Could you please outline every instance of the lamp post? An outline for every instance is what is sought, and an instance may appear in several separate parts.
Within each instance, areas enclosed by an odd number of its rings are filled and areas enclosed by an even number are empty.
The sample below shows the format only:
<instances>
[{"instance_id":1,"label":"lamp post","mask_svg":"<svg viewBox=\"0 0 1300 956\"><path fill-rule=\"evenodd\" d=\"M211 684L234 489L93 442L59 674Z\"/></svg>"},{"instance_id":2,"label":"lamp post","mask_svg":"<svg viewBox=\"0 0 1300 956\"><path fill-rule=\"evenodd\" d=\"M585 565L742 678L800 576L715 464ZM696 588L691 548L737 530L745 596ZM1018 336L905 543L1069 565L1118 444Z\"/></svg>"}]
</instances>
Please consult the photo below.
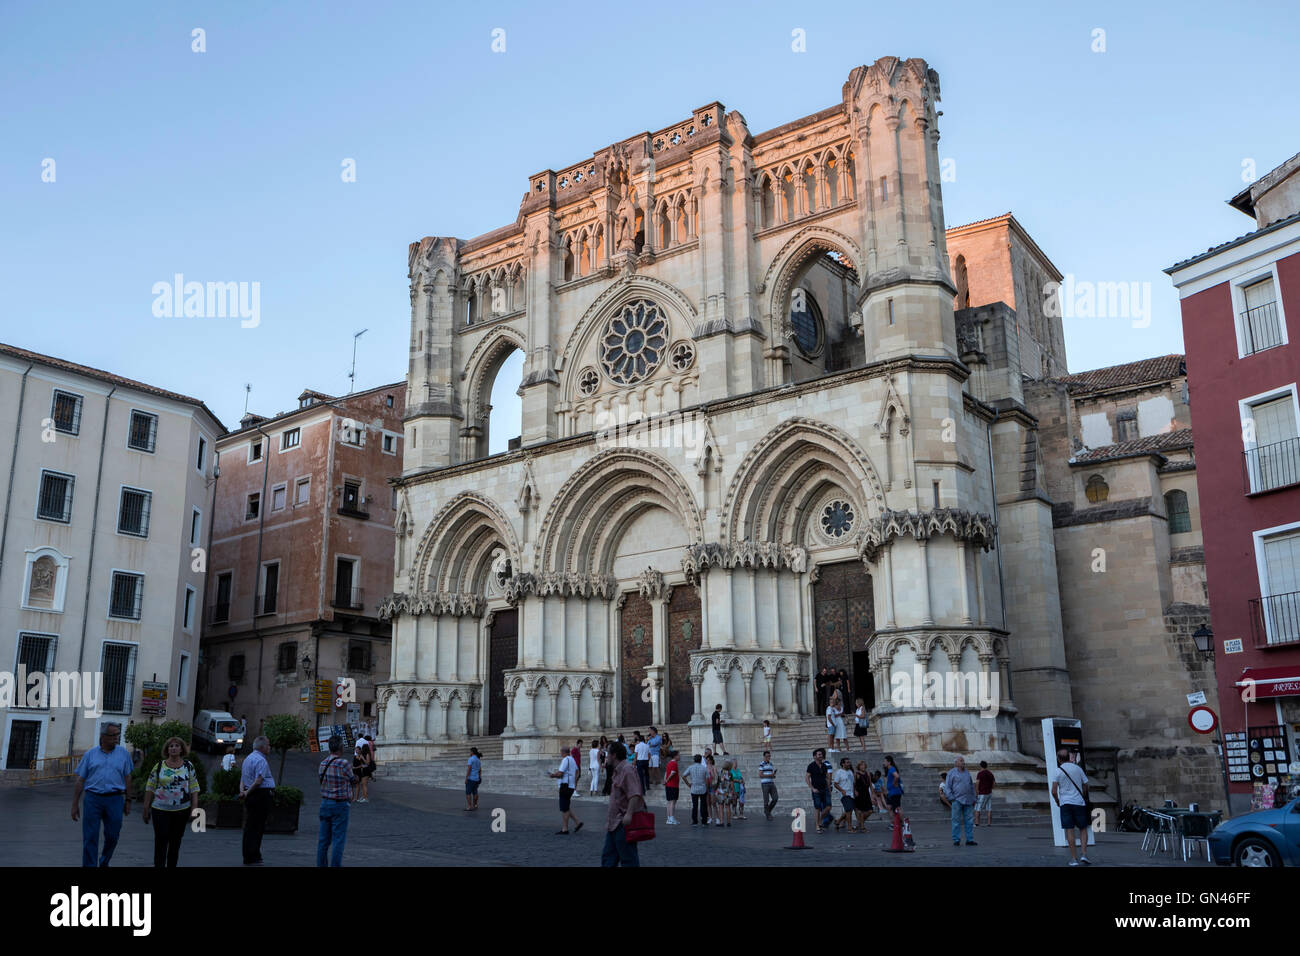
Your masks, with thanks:
<instances>
[{"instance_id":1,"label":"lamp post","mask_svg":"<svg viewBox=\"0 0 1300 956\"><path fill-rule=\"evenodd\" d=\"M1218 721L1218 739L1219 755L1225 799L1225 815L1231 815L1231 807L1230 789L1226 764L1226 744L1223 732L1222 715ZM1213 663L1214 659L1213 636L1212 630L1207 624L1203 624L1192 635L1193 641L1203 658Z\"/></svg>"},{"instance_id":2,"label":"lamp post","mask_svg":"<svg viewBox=\"0 0 1300 956\"><path fill-rule=\"evenodd\" d=\"M1213 633L1211 629L1208 625L1202 625L1193 633L1192 637L1195 644L1202 657L1208 660L1213 660L1215 655L1212 644L1213 637Z\"/></svg>"}]
</instances>

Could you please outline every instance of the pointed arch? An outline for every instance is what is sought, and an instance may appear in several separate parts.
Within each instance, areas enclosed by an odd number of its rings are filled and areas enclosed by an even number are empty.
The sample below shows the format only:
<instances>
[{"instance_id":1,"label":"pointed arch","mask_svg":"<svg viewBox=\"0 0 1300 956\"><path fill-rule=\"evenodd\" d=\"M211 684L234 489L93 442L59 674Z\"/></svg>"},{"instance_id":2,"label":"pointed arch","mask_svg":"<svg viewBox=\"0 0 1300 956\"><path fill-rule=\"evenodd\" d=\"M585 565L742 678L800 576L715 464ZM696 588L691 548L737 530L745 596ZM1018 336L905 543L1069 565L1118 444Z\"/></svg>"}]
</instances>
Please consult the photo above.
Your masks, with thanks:
<instances>
[{"instance_id":1,"label":"pointed arch","mask_svg":"<svg viewBox=\"0 0 1300 956\"><path fill-rule=\"evenodd\" d=\"M502 509L492 500L475 492L463 492L450 500L437 514L423 535L411 570L411 591L459 591L470 570L466 563L469 558L482 552L485 540L495 542L506 549L515 568L520 567L520 550L515 532Z\"/></svg>"}]
</instances>

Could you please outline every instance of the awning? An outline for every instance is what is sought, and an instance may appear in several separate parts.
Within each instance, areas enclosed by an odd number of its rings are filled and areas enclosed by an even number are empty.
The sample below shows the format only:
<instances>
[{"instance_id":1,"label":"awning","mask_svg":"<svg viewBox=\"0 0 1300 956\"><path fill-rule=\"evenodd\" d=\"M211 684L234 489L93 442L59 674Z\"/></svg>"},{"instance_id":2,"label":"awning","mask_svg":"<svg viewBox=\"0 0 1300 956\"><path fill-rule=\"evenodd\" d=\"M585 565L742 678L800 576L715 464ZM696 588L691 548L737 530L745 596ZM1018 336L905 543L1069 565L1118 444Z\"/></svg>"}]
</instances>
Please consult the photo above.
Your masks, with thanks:
<instances>
[{"instance_id":1,"label":"awning","mask_svg":"<svg viewBox=\"0 0 1300 956\"><path fill-rule=\"evenodd\" d=\"M1247 667L1243 669L1241 677L1234 685L1240 688L1253 687L1256 698L1270 698L1294 696L1300 696L1300 664L1286 667L1262 668Z\"/></svg>"}]
</instances>

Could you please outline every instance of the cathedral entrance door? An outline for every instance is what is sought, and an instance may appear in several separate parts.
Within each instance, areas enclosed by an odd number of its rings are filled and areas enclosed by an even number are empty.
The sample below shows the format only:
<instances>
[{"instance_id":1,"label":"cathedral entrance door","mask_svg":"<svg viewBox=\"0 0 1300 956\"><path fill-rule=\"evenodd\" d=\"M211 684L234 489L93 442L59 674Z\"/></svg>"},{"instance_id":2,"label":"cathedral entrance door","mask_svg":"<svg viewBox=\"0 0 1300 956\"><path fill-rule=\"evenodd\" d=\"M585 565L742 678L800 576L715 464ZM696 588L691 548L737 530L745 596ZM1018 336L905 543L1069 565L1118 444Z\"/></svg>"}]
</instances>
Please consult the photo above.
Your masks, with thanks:
<instances>
[{"instance_id":1,"label":"cathedral entrance door","mask_svg":"<svg viewBox=\"0 0 1300 956\"><path fill-rule=\"evenodd\" d=\"M504 675L506 670L517 666L518 639L518 610L511 609L496 612L489 635L488 727L487 732L491 736L499 735L506 727L508 712L507 702L504 691Z\"/></svg>"},{"instance_id":2,"label":"cathedral entrance door","mask_svg":"<svg viewBox=\"0 0 1300 956\"><path fill-rule=\"evenodd\" d=\"M650 602L638 593L628 593L620 615L620 653L621 725L625 727L647 727L652 719L651 701L643 699L643 681L648 676L645 668L653 663L653 612Z\"/></svg>"},{"instance_id":3,"label":"cathedral entrance door","mask_svg":"<svg viewBox=\"0 0 1300 956\"><path fill-rule=\"evenodd\" d=\"M681 585L674 588L667 607L668 651L668 679L669 691L667 723L680 724L690 722L694 709L694 691L689 679L690 669L690 652L700 648L702 624L699 594L694 587Z\"/></svg>"},{"instance_id":4,"label":"cathedral entrance door","mask_svg":"<svg viewBox=\"0 0 1300 956\"><path fill-rule=\"evenodd\" d=\"M820 566L818 579L813 590L817 673L824 666L848 671L851 683L851 695L844 702L846 713L852 713L855 697L863 697L865 703L872 707L874 693L868 669L859 670L859 653L866 652L868 643L874 631L874 601L871 577L859 560Z\"/></svg>"}]
</instances>

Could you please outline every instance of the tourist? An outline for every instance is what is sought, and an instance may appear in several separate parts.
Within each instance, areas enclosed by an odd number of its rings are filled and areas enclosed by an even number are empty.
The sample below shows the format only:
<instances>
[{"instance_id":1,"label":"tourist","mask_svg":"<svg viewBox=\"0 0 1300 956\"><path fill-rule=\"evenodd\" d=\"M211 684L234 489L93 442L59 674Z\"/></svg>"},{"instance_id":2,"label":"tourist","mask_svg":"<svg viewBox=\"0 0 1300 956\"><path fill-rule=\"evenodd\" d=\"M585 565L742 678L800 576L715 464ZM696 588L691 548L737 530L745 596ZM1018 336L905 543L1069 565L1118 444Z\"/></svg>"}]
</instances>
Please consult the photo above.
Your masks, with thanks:
<instances>
[{"instance_id":1,"label":"tourist","mask_svg":"<svg viewBox=\"0 0 1300 956\"><path fill-rule=\"evenodd\" d=\"M723 705L720 703L715 706L711 719L712 725L712 735L713 743L719 747L721 754L725 756L729 754L725 749L722 732L723 721L722 716Z\"/></svg>"},{"instance_id":2,"label":"tourist","mask_svg":"<svg viewBox=\"0 0 1300 956\"><path fill-rule=\"evenodd\" d=\"M732 761L724 761L720 772L717 776L715 787L715 794L718 818L717 826L731 826L732 808L735 798L733 780L731 775Z\"/></svg>"},{"instance_id":3,"label":"tourist","mask_svg":"<svg viewBox=\"0 0 1300 956\"><path fill-rule=\"evenodd\" d=\"M738 761L733 763L730 772L735 805L737 809L735 815L737 820L745 820L745 794L746 790L742 773Z\"/></svg>"},{"instance_id":4,"label":"tourist","mask_svg":"<svg viewBox=\"0 0 1300 956\"><path fill-rule=\"evenodd\" d=\"M319 812L320 826L317 850L317 867L335 866L340 868L346 842L354 784L357 778L348 761L341 756L345 740L340 735L332 735L328 743L329 756L321 763L319 770L319 781L321 789L321 804Z\"/></svg>"},{"instance_id":5,"label":"tourist","mask_svg":"<svg viewBox=\"0 0 1300 956\"><path fill-rule=\"evenodd\" d=\"M884 784L881 771L874 771L872 774L872 798L873 804L878 811L885 813L888 809L884 793Z\"/></svg>"},{"instance_id":6,"label":"tourist","mask_svg":"<svg viewBox=\"0 0 1300 956\"><path fill-rule=\"evenodd\" d=\"M610 794L611 786L611 779L610 770L607 759L609 748L611 744L607 737L602 735L600 741L600 745L602 753L602 760L604 768L604 781L602 791L602 795L607 796Z\"/></svg>"},{"instance_id":7,"label":"tourist","mask_svg":"<svg viewBox=\"0 0 1300 956\"><path fill-rule=\"evenodd\" d=\"M1087 857L1087 828L1089 824L1087 816L1088 780L1081 766L1072 763L1068 752L1062 748L1057 754L1058 766L1051 790L1052 797L1059 809L1060 821L1071 856L1068 866L1089 865ZM1075 840L1076 834L1080 842L1080 851L1076 858Z\"/></svg>"},{"instance_id":8,"label":"tourist","mask_svg":"<svg viewBox=\"0 0 1300 956\"><path fill-rule=\"evenodd\" d=\"M841 668L838 673L839 675L839 690L842 700L846 701L851 698L852 694L849 675L845 669Z\"/></svg>"},{"instance_id":9,"label":"tourist","mask_svg":"<svg viewBox=\"0 0 1300 956\"><path fill-rule=\"evenodd\" d=\"M940 771L938 774L938 787L937 792L939 801L945 810L951 811L952 804L949 798L946 784L947 776L946 772Z\"/></svg>"},{"instance_id":10,"label":"tourist","mask_svg":"<svg viewBox=\"0 0 1300 956\"><path fill-rule=\"evenodd\" d=\"M569 751L574 760L577 770L574 777L575 797L577 794L577 787L580 780L581 766L581 751L583 742L580 738L575 741L575 745Z\"/></svg>"},{"instance_id":11,"label":"tourist","mask_svg":"<svg viewBox=\"0 0 1300 956\"><path fill-rule=\"evenodd\" d=\"M246 809L242 845L243 865L259 865L263 863L261 845L272 802L272 792L276 784L267 759L271 751L269 740L265 735L259 735L253 742L253 750L243 763L241 774L241 788L239 799L244 800Z\"/></svg>"},{"instance_id":12,"label":"tourist","mask_svg":"<svg viewBox=\"0 0 1300 956\"><path fill-rule=\"evenodd\" d=\"M854 804L859 829L864 833L866 832L866 821L873 811L872 795L873 791L870 773L865 762L860 760L855 767L853 792Z\"/></svg>"},{"instance_id":13,"label":"tourist","mask_svg":"<svg viewBox=\"0 0 1300 956\"><path fill-rule=\"evenodd\" d=\"M765 719L763 722L762 733L762 742L765 750L770 750L773 741L772 736L772 729L769 720Z\"/></svg>"},{"instance_id":14,"label":"tourist","mask_svg":"<svg viewBox=\"0 0 1300 956\"><path fill-rule=\"evenodd\" d=\"M706 751L706 761L709 774L709 793L710 823L721 825L721 814L718 802L719 773L714 755Z\"/></svg>"},{"instance_id":15,"label":"tourist","mask_svg":"<svg viewBox=\"0 0 1300 956\"><path fill-rule=\"evenodd\" d=\"M466 811L474 811L478 809L478 793L481 782L481 775L482 769L480 752L475 747L471 747L469 757L467 761L467 771L465 779Z\"/></svg>"},{"instance_id":16,"label":"tourist","mask_svg":"<svg viewBox=\"0 0 1300 956\"><path fill-rule=\"evenodd\" d=\"M123 817L130 814L130 776L134 768L130 753L120 742L122 727L118 724L103 724L101 728L98 747L88 750L82 757L75 771L76 776L71 820L78 821L82 811L82 794L85 792L83 830L83 867L108 867L120 835ZM101 821L104 833L103 853L101 858L99 848Z\"/></svg>"},{"instance_id":17,"label":"tourist","mask_svg":"<svg viewBox=\"0 0 1300 956\"><path fill-rule=\"evenodd\" d=\"M649 782L655 784L659 782L659 771L661 755L661 747L663 740L654 726L649 727L650 734L647 743L649 751Z\"/></svg>"},{"instance_id":18,"label":"tourist","mask_svg":"<svg viewBox=\"0 0 1300 956\"><path fill-rule=\"evenodd\" d=\"M633 813L646 811L644 795L639 789L640 779L634 768L628 764L626 749L616 742L610 749L607 765L611 767L612 786L607 818L606 837L602 853L602 867L626 866L639 867L638 845L626 840L626 827Z\"/></svg>"},{"instance_id":19,"label":"tourist","mask_svg":"<svg viewBox=\"0 0 1300 956\"><path fill-rule=\"evenodd\" d=\"M228 771L235 768L236 764L235 752L233 747L227 747L226 752L221 761L221 770Z\"/></svg>"},{"instance_id":20,"label":"tourist","mask_svg":"<svg viewBox=\"0 0 1300 956\"><path fill-rule=\"evenodd\" d=\"M691 801L692 826L699 825L702 818L706 827L709 821L708 792L709 771L704 763L702 755L697 754L693 756L693 761L682 774L690 789Z\"/></svg>"},{"instance_id":21,"label":"tourist","mask_svg":"<svg viewBox=\"0 0 1300 956\"><path fill-rule=\"evenodd\" d=\"M667 807L666 825L677 825L675 814L676 805L679 795L679 784L680 780L677 761L677 751L669 750L667 754L668 758L664 773L665 795Z\"/></svg>"},{"instance_id":22,"label":"tourist","mask_svg":"<svg viewBox=\"0 0 1300 956\"><path fill-rule=\"evenodd\" d=\"M760 778L760 783L763 799L764 814L767 819L771 821L778 798L778 794L775 782L776 770L771 762L771 751L764 750L763 758L758 767Z\"/></svg>"},{"instance_id":23,"label":"tourist","mask_svg":"<svg viewBox=\"0 0 1300 956\"><path fill-rule=\"evenodd\" d=\"M976 777L975 825L979 826L979 815L982 810L986 816L985 826L991 826L991 816L992 794L995 784L994 775L989 771L987 761L980 760L980 770Z\"/></svg>"},{"instance_id":24,"label":"tourist","mask_svg":"<svg viewBox=\"0 0 1300 956\"><path fill-rule=\"evenodd\" d=\"M843 714L842 700L836 691L832 696L830 705L827 710L828 725L834 737L834 742L842 744L842 748L830 748L830 752L838 752L842 749L847 751L847 732Z\"/></svg>"},{"instance_id":25,"label":"tourist","mask_svg":"<svg viewBox=\"0 0 1300 956\"><path fill-rule=\"evenodd\" d=\"M199 786L196 769L187 758L188 749L180 737L170 737L162 746L163 757L151 772L146 785L142 820L147 824L152 821L154 829L154 868L176 868L181 841L193 815L198 808Z\"/></svg>"},{"instance_id":26,"label":"tourist","mask_svg":"<svg viewBox=\"0 0 1300 956\"><path fill-rule=\"evenodd\" d=\"M814 680L817 695L818 709L823 709L827 706L828 700L830 678L828 674L828 668L823 666L821 670L816 676Z\"/></svg>"},{"instance_id":27,"label":"tourist","mask_svg":"<svg viewBox=\"0 0 1300 956\"><path fill-rule=\"evenodd\" d=\"M648 792L649 785L650 747L639 731L635 735L635 743L634 748L636 769L641 781L643 794Z\"/></svg>"},{"instance_id":28,"label":"tourist","mask_svg":"<svg viewBox=\"0 0 1300 956\"><path fill-rule=\"evenodd\" d=\"M817 748L813 754L813 760L806 769L805 780L811 791L816 818L815 820L817 832L824 833L826 821L830 813L830 801L831 797L829 777L829 766L825 761L826 753L825 748Z\"/></svg>"},{"instance_id":29,"label":"tourist","mask_svg":"<svg viewBox=\"0 0 1300 956\"><path fill-rule=\"evenodd\" d=\"M973 808L975 801L975 789L974 782L966 768L964 756L956 756L954 767L948 771L944 786L951 805L951 817L953 845L961 845L960 833L964 826L966 846L977 845L973 838Z\"/></svg>"},{"instance_id":30,"label":"tourist","mask_svg":"<svg viewBox=\"0 0 1300 956\"><path fill-rule=\"evenodd\" d=\"M860 741L862 752L866 752L867 748L866 738L869 730L868 721L868 713L863 700L859 697L856 701L854 736Z\"/></svg>"},{"instance_id":31,"label":"tourist","mask_svg":"<svg viewBox=\"0 0 1300 956\"><path fill-rule=\"evenodd\" d=\"M857 832L854 823L854 779L850 757L841 757L839 768L832 773L832 784L834 789L839 794L843 812L841 816L835 820L835 829L838 833L847 824L849 832Z\"/></svg>"},{"instance_id":32,"label":"tourist","mask_svg":"<svg viewBox=\"0 0 1300 956\"><path fill-rule=\"evenodd\" d=\"M886 755L882 769L884 776L885 801L888 808L896 815L901 809L901 801L904 791L901 781L901 775L897 768L892 755Z\"/></svg>"},{"instance_id":33,"label":"tourist","mask_svg":"<svg viewBox=\"0 0 1300 956\"><path fill-rule=\"evenodd\" d=\"M589 770L590 776L589 795L594 796L598 793L598 789L600 785L600 773L604 758L604 753L600 741L593 738L589 752Z\"/></svg>"},{"instance_id":34,"label":"tourist","mask_svg":"<svg viewBox=\"0 0 1300 956\"><path fill-rule=\"evenodd\" d=\"M576 786L577 764L568 748L561 748L562 759L557 771L551 772L548 776L558 779L559 805L562 817L561 828L555 835L569 835L569 821L572 820L576 825L573 832L577 832L582 828L583 824L570 809L572 796Z\"/></svg>"},{"instance_id":35,"label":"tourist","mask_svg":"<svg viewBox=\"0 0 1300 956\"><path fill-rule=\"evenodd\" d=\"M352 771L354 776L359 782L356 803L368 803L368 792L367 785L368 775L367 771L370 764L370 750L366 740L363 736L357 739L352 760Z\"/></svg>"}]
</instances>

